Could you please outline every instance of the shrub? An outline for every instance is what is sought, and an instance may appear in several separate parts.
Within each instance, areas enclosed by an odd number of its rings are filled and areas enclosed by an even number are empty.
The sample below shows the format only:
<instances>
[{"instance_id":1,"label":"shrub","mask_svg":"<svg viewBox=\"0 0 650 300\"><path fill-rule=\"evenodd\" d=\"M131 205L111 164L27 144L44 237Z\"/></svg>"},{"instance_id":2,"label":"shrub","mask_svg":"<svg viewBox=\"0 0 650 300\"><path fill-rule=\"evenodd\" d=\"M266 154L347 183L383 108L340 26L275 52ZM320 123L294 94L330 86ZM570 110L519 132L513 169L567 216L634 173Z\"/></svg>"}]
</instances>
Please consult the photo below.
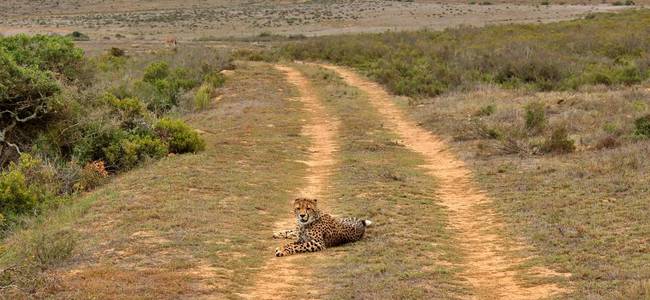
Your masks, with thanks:
<instances>
[{"instance_id":1,"label":"shrub","mask_svg":"<svg viewBox=\"0 0 650 300\"><path fill-rule=\"evenodd\" d=\"M183 91L191 89L199 83L196 80L192 79L191 72L183 68L170 69L166 62L154 62L145 69L142 81L135 83L135 93L148 103L148 108L158 115L163 113L174 107L178 104L178 99Z\"/></svg>"},{"instance_id":2,"label":"shrub","mask_svg":"<svg viewBox=\"0 0 650 300\"><path fill-rule=\"evenodd\" d=\"M147 159L158 159L164 156L168 153L168 148L162 140L149 136L126 135L114 141L107 147L103 149L104 154L109 167L121 170L129 170L139 165Z\"/></svg>"},{"instance_id":3,"label":"shrub","mask_svg":"<svg viewBox=\"0 0 650 300\"><path fill-rule=\"evenodd\" d=\"M103 122L92 122L83 126L80 131L81 136L80 140L75 143L73 150L73 159L84 165L91 161L102 160L106 161L105 156L104 149L124 138L127 134L124 130Z\"/></svg>"},{"instance_id":4,"label":"shrub","mask_svg":"<svg viewBox=\"0 0 650 300\"><path fill-rule=\"evenodd\" d=\"M75 47L71 40L64 37L39 35L32 36L22 35L7 37L0 37L0 51L4 51L11 55L16 65L34 70L49 71L63 75L68 79L76 79L79 72L83 63L83 51L79 48Z\"/></svg>"},{"instance_id":5,"label":"shrub","mask_svg":"<svg viewBox=\"0 0 650 300\"><path fill-rule=\"evenodd\" d=\"M203 84L199 89L196 94L194 98L194 108L197 110L203 110L207 109L210 105L212 99L212 95L214 91L211 85L207 85Z\"/></svg>"},{"instance_id":6,"label":"shrub","mask_svg":"<svg viewBox=\"0 0 650 300\"><path fill-rule=\"evenodd\" d=\"M198 133L181 121L167 118L164 118L158 122L155 127L155 130L158 135L168 146L171 153L178 153L197 152L205 148L205 142L199 137Z\"/></svg>"},{"instance_id":7,"label":"shrub","mask_svg":"<svg viewBox=\"0 0 650 300\"><path fill-rule=\"evenodd\" d=\"M122 57L126 55L126 52L122 49L115 47L111 47L110 51L109 49L109 54L114 57Z\"/></svg>"},{"instance_id":8,"label":"shrub","mask_svg":"<svg viewBox=\"0 0 650 300\"><path fill-rule=\"evenodd\" d=\"M64 89L60 82L69 82L82 78L83 52L74 46L70 40L60 37L18 35L6 38L0 37L0 110L4 133L0 138L0 142L4 145L16 145L11 147L3 147L4 151L0 151L0 167L6 166L4 162L17 159L18 150L27 148L36 138L40 134L57 119L52 117L56 115L57 111L63 111L65 100L61 97L61 93Z\"/></svg>"},{"instance_id":9,"label":"shrub","mask_svg":"<svg viewBox=\"0 0 650 300\"><path fill-rule=\"evenodd\" d=\"M43 172L42 162L27 154L23 154L18 163L11 163L8 169L0 174L0 219L5 222L14 220L17 215L28 213L38 210L39 205L54 199L54 195L49 191L53 187L45 185L52 182L53 177L51 172Z\"/></svg>"},{"instance_id":10,"label":"shrub","mask_svg":"<svg viewBox=\"0 0 650 300\"><path fill-rule=\"evenodd\" d=\"M0 211L3 221L9 216L27 212L35 208L39 201L38 195L35 192L28 188L24 174L14 169L0 174L0 192Z\"/></svg>"},{"instance_id":11,"label":"shrub","mask_svg":"<svg viewBox=\"0 0 650 300\"><path fill-rule=\"evenodd\" d=\"M621 145L621 143L617 137L613 135L610 134L603 137L599 139L595 147L597 149L608 149L615 148Z\"/></svg>"},{"instance_id":12,"label":"shrub","mask_svg":"<svg viewBox=\"0 0 650 300\"><path fill-rule=\"evenodd\" d=\"M77 241L74 231L68 228L56 228L58 229L41 230L35 231L30 240L26 250L28 251L27 255L33 257L38 267L42 268L56 264L70 257L76 245Z\"/></svg>"},{"instance_id":13,"label":"shrub","mask_svg":"<svg viewBox=\"0 0 650 300\"><path fill-rule=\"evenodd\" d=\"M650 137L650 114L636 119L634 123L635 125L635 135L646 137Z\"/></svg>"},{"instance_id":14,"label":"shrub","mask_svg":"<svg viewBox=\"0 0 650 300\"><path fill-rule=\"evenodd\" d=\"M78 31L73 31L73 32L67 35L66 36L71 38L76 41L87 41L91 39L86 35Z\"/></svg>"},{"instance_id":15,"label":"shrub","mask_svg":"<svg viewBox=\"0 0 650 300\"><path fill-rule=\"evenodd\" d=\"M79 180L74 186L75 191L87 191L96 187L100 185L105 181L108 176L108 172L106 171L105 166L103 161L93 161L95 162L90 162L85 165L81 172Z\"/></svg>"},{"instance_id":16,"label":"shrub","mask_svg":"<svg viewBox=\"0 0 650 300\"><path fill-rule=\"evenodd\" d=\"M565 127L560 127L553 130L551 134L544 142L541 147L541 151L545 153L570 153L575 151L574 141L569 138L567 130Z\"/></svg>"},{"instance_id":17,"label":"shrub","mask_svg":"<svg viewBox=\"0 0 650 300\"><path fill-rule=\"evenodd\" d=\"M143 78L144 82L152 83L152 84L159 80L165 79L169 77L170 72L168 64L165 62L154 62L145 68Z\"/></svg>"},{"instance_id":18,"label":"shrub","mask_svg":"<svg viewBox=\"0 0 650 300\"><path fill-rule=\"evenodd\" d=\"M474 113L474 116L479 117L489 116L493 114L496 110L496 106L492 104L490 104L480 108L477 112Z\"/></svg>"},{"instance_id":19,"label":"shrub","mask_svg":"<svg viewBox=\"0 0 650 300\"><path fill-rule=\"evenodd\" d=\"M528 130L533 132L537 134L544 130L547 121L546 117L545 108L544 104L540 102L533 102L525 105L525 125Z\"/></svg>"},{"instance_id":20,"label":"shrub","mask_svg":"<svg viewBox=\"0 0 650 300\"><path fill-rule=\"evenodd\" d=\"M112 108L114 114L117 115L122 123L121 127L127 129L132 129L143 123L146 116L147 111L144 105L144 103L137 98L126 98L120 99L109 93L108 93L103 96L104 101Z\"/></svg>"},{"instance_id":21,"label":"shrub","mask_svg":"<svg viewBox=\"0 0 650 300\"><path fill-rule=\"evenodd\" d=\"M204 84L206 84L213 88L218 88L223 86L225 82L226 79L224 75L219 72L214 72L207 74L204 79Z\"/></svg>"}]
</instances>

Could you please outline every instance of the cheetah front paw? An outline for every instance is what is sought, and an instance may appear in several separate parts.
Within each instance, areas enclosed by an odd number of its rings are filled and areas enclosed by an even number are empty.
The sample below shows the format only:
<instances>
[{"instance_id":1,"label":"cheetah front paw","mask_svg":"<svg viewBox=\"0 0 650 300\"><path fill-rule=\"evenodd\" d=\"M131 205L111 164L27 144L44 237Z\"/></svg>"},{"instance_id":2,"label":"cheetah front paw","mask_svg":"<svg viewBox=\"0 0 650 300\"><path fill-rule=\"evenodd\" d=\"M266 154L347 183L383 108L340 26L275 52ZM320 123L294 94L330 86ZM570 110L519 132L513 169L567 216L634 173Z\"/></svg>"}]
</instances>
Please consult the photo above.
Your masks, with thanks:
<instances>
[{"instance_id":1,"label":"cheetah front paw","mask_svg":"<svg viewBox=\"0 0 650 300\"><path fill-rule=\"evenodd\" d=\"M280 247L279 247L275 249L275 255L276 257L280 257L285 256L285 254L282 248Z\"/></svg>"}]
</instances>

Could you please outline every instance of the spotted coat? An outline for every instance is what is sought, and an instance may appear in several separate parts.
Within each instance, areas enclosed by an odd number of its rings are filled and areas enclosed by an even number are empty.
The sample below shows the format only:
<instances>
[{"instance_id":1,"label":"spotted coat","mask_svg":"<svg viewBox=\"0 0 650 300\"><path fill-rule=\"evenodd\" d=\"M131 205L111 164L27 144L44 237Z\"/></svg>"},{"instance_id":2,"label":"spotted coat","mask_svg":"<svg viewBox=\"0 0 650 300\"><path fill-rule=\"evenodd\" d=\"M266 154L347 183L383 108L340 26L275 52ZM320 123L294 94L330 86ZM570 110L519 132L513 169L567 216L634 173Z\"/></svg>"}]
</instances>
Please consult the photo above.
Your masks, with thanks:
<instances>
[{"instance_id":1,"label":"spotted coat","mask_svg":"<svg viewBox=\"0 0 650 300\"><path fill-rule=\"evenodd\" d=\"M360 240L364 235L366 227L371 224L372 221L354 218L335 218L328 214L321 214L316 205L317 199L299 198L294 201L296 218L298 223L296 229L277 232L274 234L274 238L296 239L296 241L285 245L276 249L276 256L285 256L302 252L313 252L322 250L326 248Z\"/></svg>"}]
</instances>

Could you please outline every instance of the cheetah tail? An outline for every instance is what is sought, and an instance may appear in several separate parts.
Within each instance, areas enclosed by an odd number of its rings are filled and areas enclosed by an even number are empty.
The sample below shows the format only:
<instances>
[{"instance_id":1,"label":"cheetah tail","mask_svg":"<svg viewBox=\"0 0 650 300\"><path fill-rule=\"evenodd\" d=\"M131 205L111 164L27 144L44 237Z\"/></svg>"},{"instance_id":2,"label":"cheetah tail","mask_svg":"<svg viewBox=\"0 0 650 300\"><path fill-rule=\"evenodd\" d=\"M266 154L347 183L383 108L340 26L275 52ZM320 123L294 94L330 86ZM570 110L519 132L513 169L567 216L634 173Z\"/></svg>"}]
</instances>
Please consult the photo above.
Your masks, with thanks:
<instances>
[{"instance_id":1,"label":"cheetah tail","mask_svg":"<svg viewBox=\"0 0 650 300\"><path fill-rule=\"evenodd\" d=\"M369 220L362 220L363 225L366 227L370 226L373 222Z\"/></svg>"}]
</instances>

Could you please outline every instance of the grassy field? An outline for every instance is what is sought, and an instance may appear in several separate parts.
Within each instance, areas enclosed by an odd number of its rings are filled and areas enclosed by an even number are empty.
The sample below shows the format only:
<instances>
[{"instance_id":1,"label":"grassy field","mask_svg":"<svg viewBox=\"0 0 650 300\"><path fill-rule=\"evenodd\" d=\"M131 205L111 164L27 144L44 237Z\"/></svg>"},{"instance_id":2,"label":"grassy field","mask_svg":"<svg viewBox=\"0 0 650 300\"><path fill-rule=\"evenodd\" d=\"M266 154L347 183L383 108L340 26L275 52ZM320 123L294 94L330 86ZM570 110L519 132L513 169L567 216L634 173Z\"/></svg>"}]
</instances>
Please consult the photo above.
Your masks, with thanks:
<instances>
[{"instance_id":1,"label":"grassy field","mask_svg":"<svg viewBox=\"0 0 650 300\"><path fill-rule=\"evenodd\" d=\"M278 3L233 1L141 2L83 0L48 3L47 12L25 14L38 2L9 1L0 4L0 30L5 33L83 30L91 41L77 42L93 52L90 57L60 37L36 37L48 42L32 48L0 36L0 62L8 71L0 73L0 107L16 110L2 113L1 190L0 298L254 298L268 281L283 289L269 298L390 299L463 299L504 292L478 290L471 276L475 246L487 246L511 268L486 272L483 281L505 277L521 292L548 284L560 287L552 299L650 299L650 202L648 154L650 150L650 10L638 9L608 14L592 13L622 6L580 6L517 2L437 3L430 1L284 1ZM272 251L280 242L271 238L272 231L292 222L290 199L308 188L319 175L322 208L336 216L358 216L374 221L361 242L288 258L275 258ZM353 86L334 72L314 64L292 63L291 59L334 63L351 67L387 88L393 95L383 97L432 136L443 137L462 167L443 160L437 163L462 173L464 193L459 193L432 173L431 162L445 155L417 150L395 122L377 103L369 89L382 90L374 85ZM282 71L267 62L231 61L231 49L237 58L279 62L303 75L308 84L294 86ZM379 33L389 29L445 28L455 24L540 23L577 17L581 19L548 24L527 24ZM317 123L337 122L330 141L314 141L304 128ZM487 199L469 209L445 205L444 201L485 192ZM34 123L11 125L13 119L20 121L29 101L42 100L42 106L29 107L47 127ZM309 159L319 154L317 143L338 145L325 159L333 165L326 168ZM460 215L473 220L481 240L459 229ZM299 100L307 92L327 110L319 115ZM161 50L160 39L178 34L181 45ZM9 140L34 157L6 151ZM327 170L327 174L310 174L310 170ZM228 36L231 26L241 31ZM536 276L542 268L549 276ZM533 296L552 295L546 290Z\"/></svg>"},{"instance_id":2,"label":"grassy field","mask_svg":"<svg viewBox=\"0 0 650 300\"><path fill-rule=\"evenodd\" d=\"M375 34L346 35L326 37L288 44L281 49L279 55L301 60L324 60L357 68L365 72L368 76L385 85L396 94L417 97L431 97L450 91L470 90L480 84L497 84L504 87L524 87L536 90L571 90L586 85L600 84L607 85L629 85L638 83L650 77L650 40L646 34L650 18L650 10L636 10L613 14L592 14L584 19L550 24L494 26L480 28L466 27L439 31L395 32Z\"/></svg>"},{"instance_id":3,"label":"grassy field","mask_svg":"<svg viewBox=\"0 0 650 300\"><path fill-rule=\"evenodd\" d=\"M358 68L396 93L413 96L399 100L410 103L407 110L424 127L441 136L447 137L456 153L473 169L480 184L494 200L498 212L507 222L507 230L514 236L524 237L538 257L534 260L571 275L569 283L574 289L568 298L607 299L645 299L649 296L648 239L650 224L645 216L649 208L647 183L650 170L645 158L649 143L643 124L650 113L646 62L649 52L647 35L641 35L649 19L647 10L613 15L596 15L591 19L544 25L519 25L447 30L443 32L392 33L326 37L289 44L282 51L297 59L321 59Z\"/></svg>"},{"instance_id":4,"label":"grassy field","mask_svg":"<svg viewBox=\"0 0 650 300\"><path fill-rule=\"evenodd\" d=\"M544 93L530 93L487 88L475 92L450 95L424 101L410 108L411 114L427 128L452 140L453 149L471 165L481 186L494 198L499 211L507 220L511 231L524 236L536 249L544 263L562 271L573 274L570 279L576 290L572 297L581 298L629 299L648 298L650 288L648 266L650 260L648 239L650 227L646 214L649 208L647 183L650 171L646 158L650 141L633 136L634 118L650 113L647 88L642 86L615 90L604 89L577 93L562 92ZM524 127L525 105L536 102L542 103L548 114L548 126L566 126L577 148L574 153L534 155L526 153L509 154L503 151L503 141L475 134L477 123L500 128ZM491 116L469 117L488 105L492 105L496 111Z\"/></svg>"},{"instance_id":5,"label":"grassy field","mask_svg":"<svg viewBox=\"0 0 650 300\"><path fill-rule=\"evenodd\" d=\"M72 298L103 297L107 295L118 297L167 297L172 294L193 297L204 295L231 295L246 286L258 266L272 254L270 226L278 217L289 218L288 201L302 181L304 165L298 162L305 154L306 140L300 136L300 103L288 101L295 93L282 80L276 70L243 65L232 76L222 91L224 96L212 105L216 108L186 117L191 125L202 131L207 144L206 151L198 155L172 156L119 177L104 187L80 198L79 202L34 219L31 226L12 235L5 243L1 262L4 280L2 293L10 298L19 295ZM43 261L33 253L44 253L48 259Z\"/></svg>"},{"instance_id":6,"label":"grassy field","mask_svg":"<svg viewBox=\"0 0 650 300\"><path fill-rule=\"evenodd\" d=\"M299 66L313 83L324 102L341 121L341 162L327 197L335 215L365 216L375 222L362 242L333 250L336 260L322 258L311 263L322 271L319 276L327 276L328 280L319 283L328 297L336 299L355 298L455 298L468 294L467 285L457 277L458 269L453 265L459 259L453 236L448 232L444 208L438 204L435 196L436 182L419 168L424 160L400 145L396 135L383 128L380 118L361 93L356 88L345 85L333 72L310 66Z\"/></svg>"},{"instance_id":7,"label":"grassy field","mask_svg":"<svg viewBox=\"0 0 650 300\"><path fill-rule=\"evenodd\" d=\"M338 1L211 1L193 0L137 1L111 0L107 1L83 0L33 1L8 0L0 3L0 34L13 34L18 32L67 34L74 31L84 33L93 43L113 43L153 41L162 42L167 36L175 36L182 41L221 39L231 37L247 37L265 33L288 35L326 35L359 32L383 32L387 30L412 30L424 28L438 29L470 24L481 25L500 23L532 23L571 19L593 12L616 10L626 6L613 6L613 0L603 2L574 0L560 2L520 1L390 1L386 0ZM648 0L637 0L639 6Z\"/></svg>"}]
</instances>

